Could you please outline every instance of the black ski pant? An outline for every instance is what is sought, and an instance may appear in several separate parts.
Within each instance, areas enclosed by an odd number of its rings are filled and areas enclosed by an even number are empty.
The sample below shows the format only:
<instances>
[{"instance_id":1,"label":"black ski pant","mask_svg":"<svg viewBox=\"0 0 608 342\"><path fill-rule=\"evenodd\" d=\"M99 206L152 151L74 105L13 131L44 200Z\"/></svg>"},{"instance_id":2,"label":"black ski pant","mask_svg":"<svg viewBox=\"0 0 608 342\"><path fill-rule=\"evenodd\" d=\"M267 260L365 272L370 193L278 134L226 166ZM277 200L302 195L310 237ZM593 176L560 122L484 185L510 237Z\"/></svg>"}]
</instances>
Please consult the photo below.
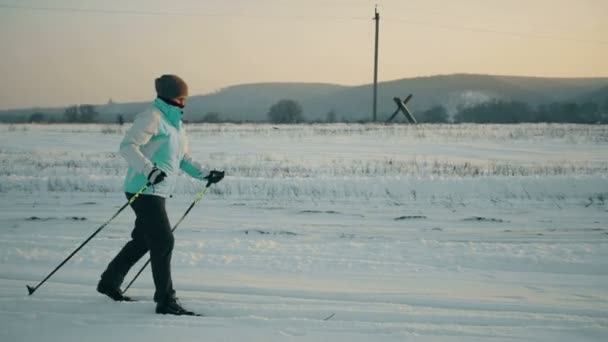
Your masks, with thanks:
<instances>
[{"instance_id":1,"label":"black ski pant","mask_svg":"<svg viewBox=\"0 0 608 342\"><path fill-rule=\"evenodd\" d=\"M171 273L171 260L174 243L174 238L165 208L165 198L152 195L140 195L131 205L136 215L135 226L131 234L131 239L122 249L109 264L107 268L101 277L101 282L108 287L119 289L130 268L143 256L150 250L150 255L153 278L156 290L154 297L154 302L163 303L176 295L173 287ZM132 198L134 194L126 193L128 199Z\"/></svg>"}]
</instances>

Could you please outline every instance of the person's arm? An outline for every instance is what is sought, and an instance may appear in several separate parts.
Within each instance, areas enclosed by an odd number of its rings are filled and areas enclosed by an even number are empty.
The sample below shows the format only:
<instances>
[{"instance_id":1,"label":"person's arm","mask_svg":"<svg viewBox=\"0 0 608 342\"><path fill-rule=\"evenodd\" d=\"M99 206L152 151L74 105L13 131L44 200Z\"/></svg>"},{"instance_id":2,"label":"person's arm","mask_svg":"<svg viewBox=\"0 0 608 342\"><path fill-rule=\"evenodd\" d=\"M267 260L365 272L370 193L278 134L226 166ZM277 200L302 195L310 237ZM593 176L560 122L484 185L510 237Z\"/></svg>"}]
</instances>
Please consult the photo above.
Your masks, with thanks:
<instances>
[{"instance_id":1,"label":"person's arm","mask_svg":"<svg viewBox=\"0 0 608 342\"><path fill-rule=\"evenodd\" d=\"M143 155L140 149L141 146L149 142L152 137L158 133L158 128L160 117L158 112L150 111L137 115L133 124L126 134L120 146L120 154L126 159L128 163L135 171L144 175L147 177L154 170L155 166L147 157Z\"/></svg>"},{"instance_id":2,"label":"person's arm","mask_svg":"<svg viewBox=\"0 0 608 342\"><path fill-rule=\"evenodd\" d=\"M185 138L185 152L183 157L180 163L180 168L189 175L194 178L201 180L208 174L208 171L204 169L201 165L193 160L189 152L189 144L187 136Z\"/></svg>"}]
</instances>

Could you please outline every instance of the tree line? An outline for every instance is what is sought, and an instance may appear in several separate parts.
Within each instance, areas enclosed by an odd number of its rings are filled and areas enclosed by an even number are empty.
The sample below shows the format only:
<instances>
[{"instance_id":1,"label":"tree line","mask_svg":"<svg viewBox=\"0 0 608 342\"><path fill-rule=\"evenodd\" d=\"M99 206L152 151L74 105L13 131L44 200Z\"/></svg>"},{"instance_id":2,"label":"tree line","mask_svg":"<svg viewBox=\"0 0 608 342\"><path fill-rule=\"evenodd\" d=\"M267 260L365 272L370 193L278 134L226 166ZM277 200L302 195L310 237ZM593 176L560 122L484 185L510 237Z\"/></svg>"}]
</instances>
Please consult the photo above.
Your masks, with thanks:
<instances>
[{"instance_id":1,"label":"tree line","mask_svg":"<svg viewBox=\"0 0 608 342\"><path fill-rule=\"evenodd\" d=\"M500 100L492 100L472 106L460 107L453 113L449 113L445 107L439 105L417 113L413 113L419 123L495 123L499 124L520 123L580 123L585 124L608 123L608 96L602 105L595 102L557 102L541 105L535 108L523 102ZM29 115L0 116L0 121L17 123L18 122L42 123L47 122L82 123L92 123L99 122L99 113L94 105L83 104L70 106L65 109L63 116L49 115L39 112L34 112ZM270 107L267 113L267 121L276 124L294 124L306 122L350 122L344 117L339 119L336 110L332 109L327 112L323 118L307 119L304 114L304 109L297 101L290 99L281 99ZM209 123L228 122L235 122L224 118L220 112L209 112L200 118L189 122L205 122ZM117 113L115 122L122 125L125 121L123 115ZM356 122L369 122L369 120L360 120Z\"/></svg>"},{"instance_id":2,"label":"tree line","mask_svg":"<svg viewBox=\"0 0 608 342\"><path fill-rule=\"evenodd\" d=\"M516 101L493 100L473 106L459 108L453 115L449 114L445 107L441 106L432 107L415 115L419 123L495 123L499 124L520 123L570 123L593 124L599 123L604 124L608 123L608 96L602 106L594 102L577 103L573 102L560 103L556 102L539 106L535 109L525 103ZM272 123L333 122L347 122L347 120L338 120L336 111L332 109L326 113L324 120L306 120L303 114L303 109L296 101L284 99L271 106L268 113L268 121ZM222 121L214 117L216 122Z\"/></svg>"},{"instance_id":3,"label":"tree line","mask_svg":"<svg viewBox=\"0 0 608 342\"><path fill-rule=\"evenodd\" d=\"M33 112L28 115L18 114L0 116L0 122L19 123L94 123L99 122L99 113L95 105L83 104L81 105L73 105L69 106L63 111L63 115L52 113L46 113L38 111Z\"/></svg>"},{"instance_id":4,"label":"tree line","mask_svg":"<svg viewBox=\"0 0 608 342\"><path fill-rule=\"evenodd\" d=\"M500 124L523 123L561 123L602 124L608 123L608 97L602 105L592 102L577 103L571 102L544 104L534 108L523 102L516 101L494 100L467 107L461 107L451 116L444 106L436 106L414 115L420 123L493 123Z\"/></svg>"},{"instance_id":5,"label":"tree line","mask_svg":"<svg viewBox=\"0 0 608 342\"><path fill-rule=\"evenodd\" d=\"M538 123L542 122L555 123L579 123L583 124L608 123L608 97L602 106L594 102L577 103L573 102L561 103L553 103L541 105L536 108L531 107L525 103L516 101L505 101L495 100L480 104L476 106L462 109L457 112L452 120L456 122L489 123Z\"/></svg>"}]
</instances>

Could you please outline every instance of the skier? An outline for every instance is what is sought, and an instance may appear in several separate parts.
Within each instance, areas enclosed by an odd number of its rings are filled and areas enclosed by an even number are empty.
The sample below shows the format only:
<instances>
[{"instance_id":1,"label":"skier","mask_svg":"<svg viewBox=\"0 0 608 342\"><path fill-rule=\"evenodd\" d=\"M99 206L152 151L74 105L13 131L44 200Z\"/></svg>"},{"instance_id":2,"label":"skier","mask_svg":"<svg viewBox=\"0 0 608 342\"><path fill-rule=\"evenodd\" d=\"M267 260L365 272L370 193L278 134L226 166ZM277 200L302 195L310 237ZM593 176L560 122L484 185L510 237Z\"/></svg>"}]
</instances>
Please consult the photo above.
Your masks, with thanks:
<instances>
[{"instance_id":1,"label":"skier","mask_svg":"<svg viewBox=\"0 0 608 342\"><path fill-rule=\"evenodd\" d=\"M215 171L206 172L201 165L193 161L189 153L188 142L181 119L188 94L187 84L177 75L163 75L155 80L157 96L152 107L137 115L132 126L127 132L120 146L120 153L127 161L129 166L124 186L126 195L129 200L147 183L152 185L130 205L136 214L135 226L131 234L131 239L113 259L102 274L96 290L116 301L133 301L122 293L120 287L130 268L149 250L155 287L156 314L195 315L192 311L183 308L177 298L173 287L171 273L171 257L174 244L174 238L165 208L165 197L171 193L179 168L196 179L207 180L208 184L218 183L223 177L223 172Z\"/></svg>"}]
</instances>

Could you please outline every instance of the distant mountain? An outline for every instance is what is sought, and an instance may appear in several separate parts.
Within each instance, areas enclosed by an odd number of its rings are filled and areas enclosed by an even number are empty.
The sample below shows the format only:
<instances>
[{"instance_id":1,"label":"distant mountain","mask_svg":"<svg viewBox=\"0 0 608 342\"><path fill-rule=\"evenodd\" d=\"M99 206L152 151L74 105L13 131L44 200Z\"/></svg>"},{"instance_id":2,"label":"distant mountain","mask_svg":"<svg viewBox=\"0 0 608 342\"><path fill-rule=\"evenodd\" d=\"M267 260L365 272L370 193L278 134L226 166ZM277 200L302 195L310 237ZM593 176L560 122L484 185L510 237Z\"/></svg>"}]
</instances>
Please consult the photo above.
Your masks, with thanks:
<instances>
[{"instance_id":1,"label":"distant mountain","mask_svg":"<svg viewBox=\"0 0 608 342\"><path fill-rule=\"evenodd\" d=\"M575 102L579 102L583 103L588 102L593 102L601 106L608 106L608 85L605 86L586 93L578 97Z\"/></svg>"},{"instance_id":2,"label":"distant mountain","mask_svg":"<svg viewBox=\"0 0 608 342\"><path fill-rule=\"evenodd\" d=\"M424 110L435 105L442 105L452 114L460 108L484 102L491 99L512 100L524 102L534 106L545 103L567 101L575 101L582 95L608 85L608 78L577 78L573 79L559 78L544 78L480 75L455 74L456 75L435 76L404 79L380 83L378 87L378 111L380 119L384 119L394 112L396 107L392 100L393 96L404 98L409 94L415 95L407 106L414 112ZM353 119L370 118L372 110L372 84L356 87L351 87L328 96L310 99L302 103L306 116L314 118L313 112L320 117L333 107L336 111L338 118L343 116Z\"/></svg>"},{"instance_id":3,"label":"distant mountain","mask_svg":"<svg viewBox=\"0 0 608 342\"><path fill-rule=\"evenodd\" d=\"M408 106L415 113L429 108L435 105L442 105L451 113L455 113L458 109L494 99L521 101L534 106L546 103L571 101L575 102L594 101L602 104L608 91L608 78L551 78L460 74L454 74L401 79L379 83L378 111L380 120L387 118L396 108L391 98L396 97L404 98L409 94L415 95ZM372 118L372 85L351 86L317 83L261 83L232 86L225 88L210 94L193 96L189 99L186 118L192 120L201 119L206 113L215 112L223 119L254 121L265 121L269 107L281 99L294 99L302 105L305 117L309 120L323 120L329 111L335 111L337 119L350 121ZM129 121L135 114L148 106L150 102L138 103L112 103L99 106L100 120L107 122L114 122L120 113ZM58 117L62 117L64 108L38 108L32 109L0 111L0 118L29 116L34 112L46 113Z\"/></svg>"},{"instance_id":4,"label":"distant mountain","mask_svg":"<svg viewBox=\"0 0 608 342\"><path fill-rule=\"evenodd\" d=\"M269 108L278 101L282 99L292 99L302 104L306 103L310 98L323 97L331 98L332 94L349 88L341 85L314 83L261 83L233 86L229 87L212 94L201 96L193 96L188 101L188 117L194 120L202 117L205 113L214 112L220 113L221 117L236 120L245 120L262 121L266 119Z\"/></svg>"}]
</instances>

